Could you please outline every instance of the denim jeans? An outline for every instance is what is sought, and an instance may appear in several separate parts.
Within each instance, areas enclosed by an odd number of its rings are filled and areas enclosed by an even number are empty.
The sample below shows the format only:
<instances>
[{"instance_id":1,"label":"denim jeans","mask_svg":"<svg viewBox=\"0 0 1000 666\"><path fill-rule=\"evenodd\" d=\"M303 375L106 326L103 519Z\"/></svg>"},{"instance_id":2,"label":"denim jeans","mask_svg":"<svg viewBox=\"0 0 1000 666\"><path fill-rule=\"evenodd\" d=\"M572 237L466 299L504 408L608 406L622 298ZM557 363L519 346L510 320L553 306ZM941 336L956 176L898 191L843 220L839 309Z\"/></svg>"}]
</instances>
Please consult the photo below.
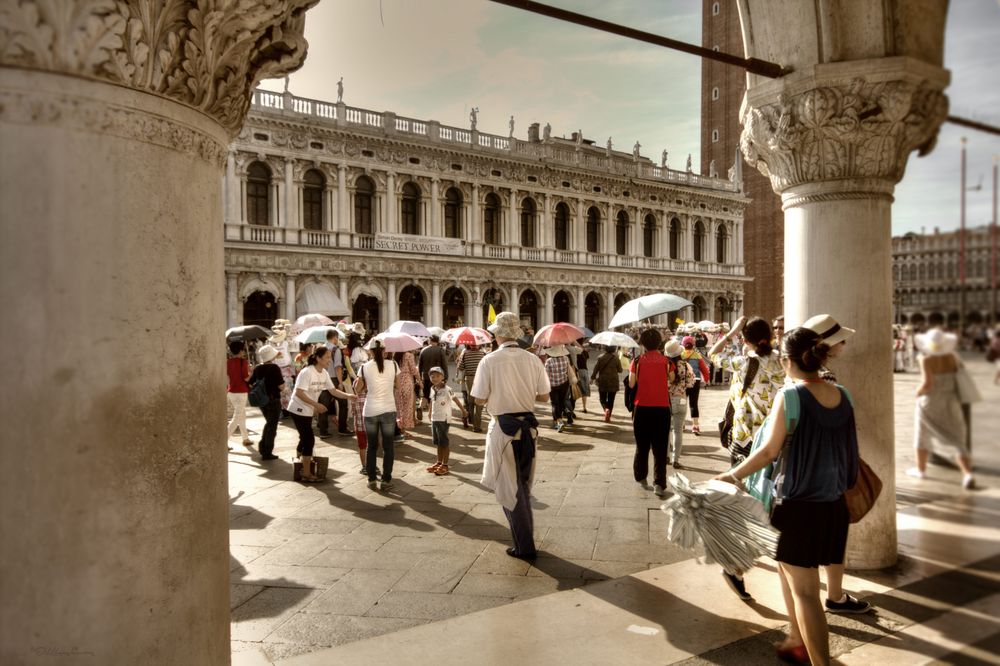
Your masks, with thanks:
<instances>
[{"instance_id":1,"label":"denim jeans","mask_svg":"<svg viewBox=\"0 0 1000 666\"><path fill-rule=\"evenodd\" d=\"M377 455L380 434L383 453L382 482L391 481L394 458L394 436L397 413L393 411L364 418L367 441L366 460L366 469L369 481L376 481Z\"/></svg>"}]
</instances>

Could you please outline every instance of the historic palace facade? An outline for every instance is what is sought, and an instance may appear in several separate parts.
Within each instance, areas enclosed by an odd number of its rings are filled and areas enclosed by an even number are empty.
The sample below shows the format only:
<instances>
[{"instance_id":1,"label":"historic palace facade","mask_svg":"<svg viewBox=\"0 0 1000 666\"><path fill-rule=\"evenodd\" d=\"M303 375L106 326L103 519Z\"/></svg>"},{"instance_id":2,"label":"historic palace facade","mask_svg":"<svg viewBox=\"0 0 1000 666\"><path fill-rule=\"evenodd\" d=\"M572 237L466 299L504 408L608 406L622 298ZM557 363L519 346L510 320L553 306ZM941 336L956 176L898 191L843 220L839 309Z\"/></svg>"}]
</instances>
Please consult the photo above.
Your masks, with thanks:
<instances>
[{"instance_id":1,"label":"historic palace facade","mask_svg":"<svg viewBox=\"0 0 1000 666\"><path fill-rule=\"evenodd\" d=\"M941 233L936 230L933 234L909 233L892 239L894 297L896 309L896 321L920 329L936 326L958 327L961 314L961 240L959 231ZM965 324L982 324L1000 321L1000 312L996 311L996 292L992 229L987 225L965 231Z\"/></svg>"},{"instance_id":2,"label":"historic palace facade","mask_svg":"<svg viewBox=\"0 0 1000 666\"><path fill-rule=\"evenodd\" d=\"M428 325L482 324L490 305L519 312L524 322L534 327L557 321L571 321L601 331L621 302L648 293L666 291L683 295L696 304L678 315L687 319L731 320L741 312L746 278L743 267L743 212L748 202L736 182L659 167L643 156L594 145L578 132L570 139L551 137L549 127L530 126L527 140L477 132L473 113L468 130L349 106L257 90L244 128L230 149L225 180L225 263L228 324L269 323L315 310L341 309L373 331L397 319L421 320Z\"/></svg>"}]
</instances>

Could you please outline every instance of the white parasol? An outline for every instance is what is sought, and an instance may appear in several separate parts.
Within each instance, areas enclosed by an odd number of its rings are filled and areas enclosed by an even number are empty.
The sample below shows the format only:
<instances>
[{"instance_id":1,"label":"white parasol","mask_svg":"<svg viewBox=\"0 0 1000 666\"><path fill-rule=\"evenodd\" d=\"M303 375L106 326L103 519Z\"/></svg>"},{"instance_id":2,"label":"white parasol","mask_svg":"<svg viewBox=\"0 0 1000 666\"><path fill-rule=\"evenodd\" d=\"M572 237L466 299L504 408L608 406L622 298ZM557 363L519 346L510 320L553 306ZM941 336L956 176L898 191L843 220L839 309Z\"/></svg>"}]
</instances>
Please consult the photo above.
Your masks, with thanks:
<instances>
[{"instance_id":1,"label":"white parasol","mask_svg":"<svg viewBox=\"0 0 1000 666\"><path fill-rule=\"evenodd\" d=\"M406 333L399 333L386 331L375 336L364 346L368 349L371 349L374 342L377 340L382 342L386 352L390 353L412 351L423 347L423 342L419 339Z\"/></svg>"},{"instance_id":2,"label":"white parasol","mask_svg":"<svg viewBox=\"0 0 1000 666\"><path fill-rule=\"evenodd\" d=\"M612 331L603 331L593 336L590 340L590 344L602 345L618 347L635 348L641 346L632 338L624 333Z\"/></svg>"},{"instance_id":3,"label":"white parasol","mask_svg":"<svg viewBox=\"0 0 1000 666\"><path fill-rule=\"evenodd\" d=\"M618 309L608 326L609 329L631 323L638 322L651 317L680 310L686 307L693 305L691 301L676 295L665 293L656 293L634 299L627 302Z\"/></svg>"},{"instance_id":4,"label":"white parasol","mask_svg":"<svg viewBox=\"0 0 1000 666\"><path fill-rule=\"evenodd\" d=\"M396 333L405 333L420 338L428 338L432 335L429 330L423 323L416 321L401 320L394 322L388 327L387 332Z\"/></svg>"},{"instance_id":5,"label":"white parasol","mask_svg":"<svg viewBox=\"0 0 1000 666\"><path fill-rule=\"evenodd\" d=\"M693 484L681 473L670 477L669 481L675 496L663 504L661 509L670 515L667 539L683 548L694 549L700 541L704 546L707 561L719 563L727 572L748 571L761 556L774 557L777 548L778 534L772 527L761 502L730 484L715 480Z\"/></svg>"}]
</instances>

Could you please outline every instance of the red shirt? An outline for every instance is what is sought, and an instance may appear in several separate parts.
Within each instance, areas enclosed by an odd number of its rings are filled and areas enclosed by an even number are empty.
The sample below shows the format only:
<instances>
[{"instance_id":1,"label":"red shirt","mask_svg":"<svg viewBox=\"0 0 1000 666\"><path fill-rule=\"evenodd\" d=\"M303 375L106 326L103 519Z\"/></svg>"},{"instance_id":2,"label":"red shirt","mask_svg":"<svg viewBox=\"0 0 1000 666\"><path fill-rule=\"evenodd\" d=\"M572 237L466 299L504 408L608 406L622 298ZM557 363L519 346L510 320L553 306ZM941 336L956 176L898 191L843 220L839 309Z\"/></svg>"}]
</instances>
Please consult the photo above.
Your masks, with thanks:
<instances>
[{"instance_id":1,"label":"red shirt","mask_svg":"<svg viewBox=\"0 0 1000 666\"><path fill-rule=\"evenodd\" d=\"M650 407L670 407L668 376L671 361L658 351L651 351L645 353L632 363L630 371L637 374L636 396L634 402L635 406Z\"/></svg>"},{"instance_id":2,"label":"red shirt","mask_svg":"<svg viewBox=\"0 0 1000 666\"><path fill-rule=\"evenodd\" d=\"M227 392L232 393L248 393L249 388L245 379L250 373L248 361L246 359L238 357L232 357L227 359L227 373L229 382Z\"/></svg>"}]
</instances>

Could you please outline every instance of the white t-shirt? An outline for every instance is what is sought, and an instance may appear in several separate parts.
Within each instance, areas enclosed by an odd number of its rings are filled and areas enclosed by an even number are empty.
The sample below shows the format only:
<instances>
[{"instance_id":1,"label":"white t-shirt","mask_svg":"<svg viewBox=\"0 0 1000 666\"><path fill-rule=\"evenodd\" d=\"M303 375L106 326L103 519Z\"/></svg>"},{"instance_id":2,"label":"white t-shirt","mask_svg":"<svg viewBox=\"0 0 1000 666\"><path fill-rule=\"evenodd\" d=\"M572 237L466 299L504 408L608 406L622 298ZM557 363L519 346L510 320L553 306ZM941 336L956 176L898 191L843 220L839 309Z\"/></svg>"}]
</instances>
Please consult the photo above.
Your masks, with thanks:
<instances>
[{"instance_id":1,"label":"white t-shirt","mask_svg":"<svg viewBox=\"0 0 1000 666\"><path fill-rule=\"evenodd\" d=\"M431 405L431 420L438 422L445 422L449 421L452 414L452 402L455 395L451 388L447 387L439 388L432 386L430 393L432 398Z\"/></svg>"},{"instance_id":2,"label":"white t-shirt","mask_svg":"<svg viewBox=\"0 0 1000 666\"><path fill-rule=\"evenodd\" d=\"M297 394L297 390L303 390L310 399L318 402L321 391L333 389L333 384L327 372L319 370L314 365L307 365L297 376L292 397L288 405L288 411L293 414L303 416L313 416L314 410L312 406L301 400Z\"/></svg>"},{"instance_id":3,"label":"white t-shirt","mask_svg":"<svg viewBox=\"0 0 1000 666\"><path fill-rule=\"evenodd\" d=\"M394 380L398 373L398 367L394 361L385 360L383 364L383 372L379 373L376 361L372 360L362 364L359 374L364 380L367 392L367 396L362 413L364 417L373 417L385 413L397 411L394 392Z\"/></svg>"},{"instance_id":4,"label":"white t-shirt","mask_svg":"<svg viewBox=\"0 0 1000 666\"><path fill-rule=\"evenodd\" d=\"M489 412L493 415L532 412L534 408L536 395L547 394L551 391L550 383L543 365L536 356L518 347L516 343L509 342L485 356L478 366L471 392L473 398L486 399Z\"/></svg>"}]
</instances>

